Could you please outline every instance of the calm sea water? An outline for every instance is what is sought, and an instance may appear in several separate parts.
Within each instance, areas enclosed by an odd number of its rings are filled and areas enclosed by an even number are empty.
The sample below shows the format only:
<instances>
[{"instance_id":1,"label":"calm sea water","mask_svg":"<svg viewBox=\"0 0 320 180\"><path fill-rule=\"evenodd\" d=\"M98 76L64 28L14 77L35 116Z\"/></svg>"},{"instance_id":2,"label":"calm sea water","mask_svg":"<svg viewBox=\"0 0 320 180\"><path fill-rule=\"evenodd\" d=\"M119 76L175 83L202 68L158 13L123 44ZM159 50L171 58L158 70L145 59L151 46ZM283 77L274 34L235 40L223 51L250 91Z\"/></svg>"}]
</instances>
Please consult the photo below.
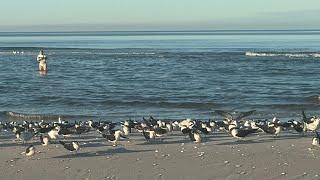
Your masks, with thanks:
<instances>
[{"instance_id":1,"label":"calm sea water","mask_svg":"<svg viewBox=\"0 0 320 180\"><path fill-rule=\"evenodd\" d=\"M0 120L9 120L8 111L31 114L61 115L67 119L84 119L88 118L118 121L128 118L137 119L151 115L160 118L178 119L187 117L202 119L212 118L214 110L243 111L257 109L256 118L270 118L274 115L280 117L299 117L302 108L313 114L320 114L320 31L215 31L185 32L82 32L40 33L0 33ZM37 70L36 57L41 47L44 49L48 57L48 74L40 74ZM13 51L20 51L15 55Z\"/></svg>"}]
</instances>

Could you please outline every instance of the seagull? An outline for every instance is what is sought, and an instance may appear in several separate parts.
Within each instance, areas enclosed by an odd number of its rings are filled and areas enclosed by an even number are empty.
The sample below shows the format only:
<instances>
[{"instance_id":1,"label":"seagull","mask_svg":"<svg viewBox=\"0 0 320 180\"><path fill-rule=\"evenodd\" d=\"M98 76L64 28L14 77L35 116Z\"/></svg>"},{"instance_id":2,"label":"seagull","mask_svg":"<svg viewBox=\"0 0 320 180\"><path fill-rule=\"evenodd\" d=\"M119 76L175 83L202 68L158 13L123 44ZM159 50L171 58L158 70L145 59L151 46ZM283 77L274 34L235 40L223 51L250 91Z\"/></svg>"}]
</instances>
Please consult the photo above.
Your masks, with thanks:
<instances>
[{"instance_id":1,"label":"seagull","mask_svg":"<svg viewBox=\"0 0 320 180\"><path fill-rule=\"evenodd\" d=\"M77 152L80 148L80 146L78 142L77 141L67 142L59 141L59 143L63 145L65 149L66 149L72 152Z\"/></svg>"},{"instance_id":2,"label":"seagull","mask_svg":"<svg viewBox=\"0 0 320 180\"><path fill-rule=\"evenodd\" d=\"M26 156L33 156L35 153L35 147L32 145L30 145L26 150L25 152Z\"/></svg>"}]
</instances>

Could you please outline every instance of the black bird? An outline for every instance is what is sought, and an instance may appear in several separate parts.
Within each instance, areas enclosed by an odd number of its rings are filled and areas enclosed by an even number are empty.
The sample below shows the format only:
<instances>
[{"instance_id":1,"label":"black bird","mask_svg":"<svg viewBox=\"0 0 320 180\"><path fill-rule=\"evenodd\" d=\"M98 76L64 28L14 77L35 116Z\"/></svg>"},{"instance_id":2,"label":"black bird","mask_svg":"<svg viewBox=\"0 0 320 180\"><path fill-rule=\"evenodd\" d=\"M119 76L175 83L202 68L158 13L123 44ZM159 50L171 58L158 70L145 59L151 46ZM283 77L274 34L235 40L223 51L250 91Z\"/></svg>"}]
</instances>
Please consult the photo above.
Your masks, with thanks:
<instances>
[{"instance_id":1,"label":"black bird","mask_svg":"<svg viewBox=\"0 0 320 180\"><path fill-rule=\"evenodd\" d=\"M77 141L67 142L59 141L59 143L63 145L65 149L69 150L70 151L75 152L79 150L80 146L78 142Z\"/></svg>"},{"instance_id":2,"label":"black bird","mask_svg":"<svg viewBox=\"0 0 320 180\"><path fill-rule=\"evenodd\" d=\"M191 140L192 141L198 143L200 143L202 140L200 133L197 131L199 130L193 129L190 131L188 132L190 133L188 133Z\"/></svg>"},{"instance_id":3,"label":"black bird","mask_svg":"<svg viewBox=\"0 0 320 180\"><path fill-rule=\"evenodd\" d=\"M154 140L156 135L155 136L155 132L151 130L143 129L142 132L143 135L148 142L150 139Z\"/></svg>"},{"instance_id":4,"label":"black bird","mask_svg":"<svg viewBox=\"0 0 320 180\"><path fill-rule=\"evenodd\" d=\"M49 138L47 137L43 137L43 135L40 135L40 141L43 146L47 146L49 142Z\"/></svg>"},{"instance_id":5,"label":"black bird","mask_svg":"<svg viewBox=\"0 0 320 180\"><path fill-rule=\"evenodd\" d=\"M315 117L311 117L307 118L303 109L302 114L303 118L303 122L308 123L308 124L313 122L313 120L311 120Z\"/></svg>"},{"instance_id":6,"label":"black bird","mask_svg":"<svg viewBox=\"0 0 320 180\"><path fill-rule=\"evenodd\" d=\"M257 127L261 128L264 132L268 134L272 134L276 136L280 133L282 128L281 127L278 123L268 122L268 123L261 125L262 124L257 124L256 123Z\"/></svg>"},{"instance_id":7,"label":"black bird","mask_svg":"<svg viewBox=\"0 0 320 180\"><path fill-rule=\"evenodd\" d=\"M74 132L71 128L67 128L61 127L60 131L58 133L59 135L68 136L74 134Z\"/></svg>"},{"instance_id":8,"label":"black bird","mask_svg":"<svg viewBox=\"0 0 320 180\"><path fill-rule=\"evenodd\" d=\"M229 128L229 132L233 137L240 138L246 137L248 135L256 132L259 129L241 129L236 126L237 125L231 124Z\"/></svg>"},{"instance_id":9,"label":"black bird","mask_svg":"<svg viewBox=\"0 0 320 180\"><path fill-rule=\"evenodd\" d=\"M181 132L185 135L189 134L189 133L193 130L187 127L183 127L182 129L181 127Z\"/></svg>"},{"instance_id":10,"label":"black bird","mask_svg":"<svg viewBox=\"0 0 320 180\"><path fill-rule=\"evenodd\" d=\"M283 128L287 128L292 127L292 122L290 121L286 122L278 122L278 125L282 127Z\"/></svg>"},{"instance_id":11,"label":"black bird","mask_svg":"<svg viewBox=\"0 0 320 180\"><path fill-rule=\"evenodd\" d=\"M154 133L155 131L156 136L161 136L167 133L167 129L162 128L160 127L156 127L158 128L154 128Z\"/></svg>"},{"instance_id":12,"label":"black bird","mask_svg":"<svg viewBox=\"0 0 320 180\"><path fill-rule=\"evenodd\" d=\"M89 132L90 131L90 127L83 126L77 125L75 125L75 130L76 132L75 133L80 135L80 134Z\"/></svg>"},{"instance_id":13,"label":"black bird","mask_svg":"<svg viewBox=\"0 0 320 180\"><path fill-rule=\"evenodd\" d=\"M30 145L26 150L25 152L26 156L33 156L35 153L35 149L33 145Z\"/></svg>"},{"instance_id":14,"label":"black bird","mask_svg":"<svg viewBox=\"0 0 320 180\"><path fill-rule=\"evenodd\" d=\"M238 113L239 114L235 117L232 117L234 116L230 113L225 111L220 110L216 110L215 113L218 114L223 117L229 122L234 121L238 121L244 118L245 117L249 116L255 112L255 110L250 111L246 112L242 112Z\"/></svg>"},{"instance_id":15,"label":"black bird","mask_svg":"<svg viewBox=\"0 0 320 180\"><path fill-rule=\"evenodd\" d=\"M319 146L320 144L320 136L318 132L316 131L314 132L316 133L312 140L312 145L317 146Z\"/></svg>"},{"instance_id":16,"label":"black bird","mask_svg":"<svg viewBox=\"0 0 320 180\"><path fill-rule=\"evenodd\" d=\"M103 134L101 135L109 141L113 143L113 146L116 146L118 141L121 139L119 138L123 138L128 139L126 138L128 137L124 136L124 132L123 132L120 130L110 130L110 132L109 130L110 134Z\"/></svg>"},{"instance_id":17,"label":"black bird","mask_svg":"<svg viewBox=\"0 0 320 180\"><path fill-rule=\"evenodd\" d=\"M228 131L229 124L227 124L223 121L214 121L215 126L219 129L222 130Z\"/></svg>"},{"instance_id":18,"label":"black bird","mask_svg":"<svg viewBox=\"0 0 320 180\"><path fill-rule=\"evenodd\" d=\"M41 133L47 133L56 127L53 126L51 127L44 127L39 129L38 132Z\"/></svg>"},{"instance_id":19,"label":"black bird","mask_svg":"<svg viewBox=\"0 0 320 180\"><path fill-rule=\"evenodd\" d=\"M295 129L298 133L302 133L303 131L303 124L301 122L293 120L289 120L290 123L291 121L291 128L292 126L294 130Z\"/></svg>"}]
</instances>

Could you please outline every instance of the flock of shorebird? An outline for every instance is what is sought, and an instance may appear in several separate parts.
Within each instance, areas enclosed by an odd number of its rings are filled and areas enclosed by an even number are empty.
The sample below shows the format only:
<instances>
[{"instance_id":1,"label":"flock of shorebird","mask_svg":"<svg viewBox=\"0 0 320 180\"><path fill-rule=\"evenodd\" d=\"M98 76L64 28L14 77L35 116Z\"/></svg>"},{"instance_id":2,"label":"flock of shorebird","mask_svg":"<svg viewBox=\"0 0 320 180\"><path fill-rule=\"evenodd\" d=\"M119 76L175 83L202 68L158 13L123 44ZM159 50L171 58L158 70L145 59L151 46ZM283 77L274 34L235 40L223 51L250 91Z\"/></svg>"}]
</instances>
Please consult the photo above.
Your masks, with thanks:
<instances>
[{"instance_id":1,"label":"flock of shorebird","mask_svg":"<svg viewBox=\"0 0 320 180\"><path fill-rule=\"evenodd\" d=\"M202 142L202 136L213 133L215 131L222 131L237 139L242 139L247 136L259 132L264 132L276 136L283 130L292 130L302 134L308 131L316 133L312 140L312 145L316 146L320 146L320 137L317 131L320 127L320 118L314 116L312 117L306 117L304 111L302 111L302 121L290 120L286 122L282 122L278 119L274 118L271 120L243 120L247 117L254 113L255 111L242 112L235 115L231 113L219 110L214 112L222 116L224 120L218 121L212 120L204 121L187 119L178 121L170 121L158 120L150 116L148 119L144 118L140 121L127 120L119 123L115 123L108 121L102 121L96 122L92 120L81 122L70 123L60 119L56 122L34 122L23 121L23 123L11 122L0 122L0 131L11 132L15 134L17 140L22 141L23 144L37 136L43 146L47 146L51 142L55 142L57 141L66 149L73 152L77 152L80 148L79 142L75 141L63 141L61 137L84 134L93 130L99 133L104 138L113 143L113 146L117 146L121 138L127 139L132 131L140 132L147 141L155 141L157 137L160 137L172 131L181 131L183 135L188 135L191 141L198 143ZM31 156L35 154L35 145L29 145L24 153L27 156Z\"/></svg>"}]
</instances>

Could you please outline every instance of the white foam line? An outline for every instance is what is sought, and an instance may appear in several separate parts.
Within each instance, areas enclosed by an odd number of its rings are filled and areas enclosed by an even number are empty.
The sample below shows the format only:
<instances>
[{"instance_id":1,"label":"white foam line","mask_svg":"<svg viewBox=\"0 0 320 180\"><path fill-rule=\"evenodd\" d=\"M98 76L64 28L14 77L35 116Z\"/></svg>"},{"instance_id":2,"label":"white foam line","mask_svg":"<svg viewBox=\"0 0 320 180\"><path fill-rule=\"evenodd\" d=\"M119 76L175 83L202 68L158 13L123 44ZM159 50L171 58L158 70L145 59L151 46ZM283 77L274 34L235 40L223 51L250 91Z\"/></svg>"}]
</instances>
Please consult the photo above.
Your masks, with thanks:
<instances>
[{"instance_id":1,"label":"white foam line","mask_svg":"<svg viewBox=\"0 0 320 180\"><path fill-rule=\"evenodd\" d=\"M245 52L246 57L247 56L260 57L268 57L283 56L293 58L311 57L320 58L320 53L273 53L257 52Z\"/></svg>"}]
</instances>

